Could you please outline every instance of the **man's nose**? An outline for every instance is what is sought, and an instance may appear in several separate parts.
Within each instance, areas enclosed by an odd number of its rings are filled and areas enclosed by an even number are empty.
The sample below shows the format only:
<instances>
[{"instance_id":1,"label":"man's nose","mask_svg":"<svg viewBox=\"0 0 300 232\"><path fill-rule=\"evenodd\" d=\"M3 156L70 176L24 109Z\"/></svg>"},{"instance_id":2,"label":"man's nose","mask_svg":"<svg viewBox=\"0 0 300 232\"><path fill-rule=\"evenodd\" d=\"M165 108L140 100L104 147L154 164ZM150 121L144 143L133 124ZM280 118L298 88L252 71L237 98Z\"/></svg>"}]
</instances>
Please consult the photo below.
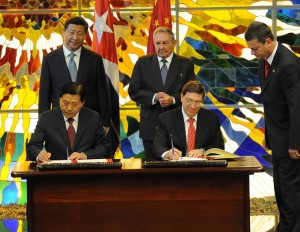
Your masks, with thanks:
<instances>
[{"instance_id":1,"label":"man's nose","mask_svg":"<svg viewBox=\"0 0 300 232\"><path fill-rule=\"evenodd\" d=\"M194 102L192 102L191 107L195 108L196 107L196 103Z\"/></svg>"},{"instance_id":2,"label":"man's nose","mask_svg":"<svg viewBox=\"0 0 300 232\"><path fill-rule=\"evenodd\" d=\"M74 39L78 39L78 37L79 37L77 33L74 33L72 37Z\"/></svg>"}]
</instances>

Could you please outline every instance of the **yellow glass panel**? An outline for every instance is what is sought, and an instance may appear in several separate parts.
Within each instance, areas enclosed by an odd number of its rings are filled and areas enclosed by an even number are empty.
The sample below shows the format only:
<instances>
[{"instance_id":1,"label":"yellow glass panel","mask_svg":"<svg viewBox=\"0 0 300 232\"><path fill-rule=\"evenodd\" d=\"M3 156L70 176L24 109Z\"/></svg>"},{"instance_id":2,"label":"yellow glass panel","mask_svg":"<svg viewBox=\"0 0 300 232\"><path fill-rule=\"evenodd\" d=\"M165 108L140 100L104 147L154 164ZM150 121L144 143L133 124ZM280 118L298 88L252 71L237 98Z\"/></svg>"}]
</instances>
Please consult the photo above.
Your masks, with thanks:
<instances>
[{"instance_id":1,"label":"yellow glass panel","mask_svg":"<svg viewBox=\"0 0 300 232\"><path fill-rule=\"evenodd\" d=\"M269 4L272 3L272 0L257 1L253 0L246 0L242 1L236 0L204 0L206 1L200 0L195 1L191 0L179 0L179 4L180 4L189 8L194 7L198 7L196 8L203 7L225 7L244 6L253 6L257 4L271 5Z\"/></svg>"}]
</instances>

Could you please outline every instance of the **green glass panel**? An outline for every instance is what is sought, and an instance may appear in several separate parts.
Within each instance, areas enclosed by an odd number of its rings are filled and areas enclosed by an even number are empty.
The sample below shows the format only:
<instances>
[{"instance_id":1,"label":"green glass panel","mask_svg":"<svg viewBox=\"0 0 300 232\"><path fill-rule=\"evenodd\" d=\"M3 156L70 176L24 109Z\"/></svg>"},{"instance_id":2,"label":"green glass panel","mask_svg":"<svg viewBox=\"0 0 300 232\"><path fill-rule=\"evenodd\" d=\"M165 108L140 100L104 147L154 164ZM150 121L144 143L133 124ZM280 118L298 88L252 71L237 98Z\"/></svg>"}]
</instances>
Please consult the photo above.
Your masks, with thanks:
<instances>
[{"instance_id":1,"label":"green glass panel","mask_svg":"<svg viewBox=\"0 0 300 232\"><path fill-rule=\"evenodd\" d=\"M281 42L282 43L288 44L295 53L300 54L300 34L299 36L300 30L300 18L299 14L300 10L298 9L278 9L277 12L278 23L277 24L277 31L276 36L277 34L277 40Z\"/></svg>"}]
</instances>

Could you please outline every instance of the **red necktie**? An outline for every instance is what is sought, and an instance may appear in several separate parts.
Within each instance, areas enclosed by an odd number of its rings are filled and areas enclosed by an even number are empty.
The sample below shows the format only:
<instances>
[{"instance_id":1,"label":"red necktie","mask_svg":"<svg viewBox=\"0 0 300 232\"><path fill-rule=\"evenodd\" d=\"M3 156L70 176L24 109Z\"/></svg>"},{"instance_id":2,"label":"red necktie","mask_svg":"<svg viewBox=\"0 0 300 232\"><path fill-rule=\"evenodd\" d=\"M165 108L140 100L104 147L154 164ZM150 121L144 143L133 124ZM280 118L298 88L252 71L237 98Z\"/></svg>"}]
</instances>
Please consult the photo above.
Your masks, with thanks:
<instances>
[{"instance_id":1,"label":"red necktie","mask_svg":"<svg viewBox=\"0 0 300 232\"><path fill-rule=\"evenodd\" d=\"M189 118L188 120L190 124L188 128L188 153L191 150L195 149L195 128L193 122L194 124L194 118Z\"/></svg>"},{"instance_id":2,"label":"red necktie","mask_svg":"<svg viewBox=\"0 0 300 232\"><path fill-rule=\"evenodd\" d=\"M68 131L68 135L71 146L72 149L73 147L76 133L72 123L73 123L74 119L72 118L68 118L67 120L69 124Z\"/></svg>"},{"instance_id":3,"label":"red necktie","mask_svg":"<svg viewBox=\"0 0 300 232\"><path fill-rule=\"evenodd\" d=\"M265 67L264 71L265 77L266 78L268 73L269 67L270 66L266 58L265 60Z\"/></svg>"}]
</instances>

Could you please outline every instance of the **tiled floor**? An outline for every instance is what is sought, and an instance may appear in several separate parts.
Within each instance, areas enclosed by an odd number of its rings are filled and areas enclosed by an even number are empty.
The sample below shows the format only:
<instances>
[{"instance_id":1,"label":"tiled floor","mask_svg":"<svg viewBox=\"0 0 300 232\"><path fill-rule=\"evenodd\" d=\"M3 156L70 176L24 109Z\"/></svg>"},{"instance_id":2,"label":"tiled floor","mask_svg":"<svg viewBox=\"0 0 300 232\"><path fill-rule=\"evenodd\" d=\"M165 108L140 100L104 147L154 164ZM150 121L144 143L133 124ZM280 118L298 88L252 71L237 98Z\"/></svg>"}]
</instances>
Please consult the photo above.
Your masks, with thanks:
<instances>
[{"instance_id":1,"label":"tiled floor","mask_svg":"<svg viewBox=\"0 0 300 232\"><path fill-rule=\"evenodd\" d=\"M275 232L276 228L277 225L279 220L279 216L276 214L274 215L254 215L250 217L250 220L251 232Z\"/></svg>"},{"instance_id":2,"label":"tiled floor","mask_svg":"<svg viewBox=\"0 0 300 232\"><path fill-rule=\"evenodd\" d=\"M278 215L256 215L250 217L251 228L251 232L275 232L276 226L278 222ZM13 219L11 220L0 220L0 231L3 232L23 232L27 231L27 222L25 221L20 221Z\"/></svg>"}]
</instances>

